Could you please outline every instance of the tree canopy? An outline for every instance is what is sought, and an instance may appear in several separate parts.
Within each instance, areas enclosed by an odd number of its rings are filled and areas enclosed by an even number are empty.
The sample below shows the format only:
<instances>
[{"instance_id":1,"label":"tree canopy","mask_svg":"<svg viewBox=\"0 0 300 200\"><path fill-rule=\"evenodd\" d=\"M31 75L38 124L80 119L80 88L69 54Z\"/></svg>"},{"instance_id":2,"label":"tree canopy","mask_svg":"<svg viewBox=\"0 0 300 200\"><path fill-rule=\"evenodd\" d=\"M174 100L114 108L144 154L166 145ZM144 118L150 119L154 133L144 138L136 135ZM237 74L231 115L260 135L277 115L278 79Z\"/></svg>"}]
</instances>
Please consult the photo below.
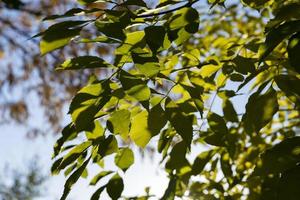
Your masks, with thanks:
<instances>
[{"instance_id":1,"label":"tree canopy","mask_svg":"<svg viewBox=\"0 0 300 200\"><path fill-rule=\"evenodd\" d=\"M92 178L90 184L95 186L95 193L90 196L92 200L98 199L105 189L111 199L148 199L151 195L132 197L122 197L124 187L123 176L133 163L137 154L133 149L138 148L144 151L148 148L154 148L161 156L161 164L169 177L169 183L163 196L157 198L168 200L177 197L195 199L232 199L295 200L300 198L300 165L299 109L300 103L300 17L299 12L300 4L299 0L243 0L239 1L211 0L205 2L197 0L180 1L172 0L149 1L137 0L111 1L78 0L78 6L71 9L64 14L48 16L44 20L54 22L50 27L35 36L40 38L40 52L44 55L69 45L91 44L95 46L104 45L114 50L110 57L95 51L69 58L57 66L57 70L75 70L78 74L97 68L104 70L107 75L92 75L85 86L79 90L70 103L69 112L72 121L64 129L54 148L52 173L56 174L64 170L67 177L61 200L66 199L72 187L80 177L88 177L88 167L94 164L100 167L99 174ZM112 171L103 170L107 160L112 157L118 170ZM110 177L106 183L102 177ZM83 34L88 30L91 34Z\"/></svg>"}]
</instances>

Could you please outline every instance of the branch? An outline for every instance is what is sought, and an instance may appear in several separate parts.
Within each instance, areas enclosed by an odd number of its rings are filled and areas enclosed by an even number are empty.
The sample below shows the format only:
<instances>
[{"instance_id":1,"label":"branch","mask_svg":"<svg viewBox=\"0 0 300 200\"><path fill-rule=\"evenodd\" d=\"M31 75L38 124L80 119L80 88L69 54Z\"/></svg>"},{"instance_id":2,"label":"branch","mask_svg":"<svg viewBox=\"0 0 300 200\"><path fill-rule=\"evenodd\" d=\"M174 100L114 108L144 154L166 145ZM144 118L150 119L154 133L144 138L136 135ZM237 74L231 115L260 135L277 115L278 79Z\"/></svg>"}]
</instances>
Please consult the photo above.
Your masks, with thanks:
<instances>
[{"instance_id":1,"label":"branch","mask_svg":"<svg viewBox=\"0 0 300 200\"><path fill-rule=\"evenodd\" d=\"M134 18L145 18L150 17L157 16L173 12L181 9L186 7L190 7L195 3L199 1L200 0L196 0L194 1L190 1L183 5L169 10L163 11L159 13L145 14L139 15Z\"/></svg>"}]
</instances>

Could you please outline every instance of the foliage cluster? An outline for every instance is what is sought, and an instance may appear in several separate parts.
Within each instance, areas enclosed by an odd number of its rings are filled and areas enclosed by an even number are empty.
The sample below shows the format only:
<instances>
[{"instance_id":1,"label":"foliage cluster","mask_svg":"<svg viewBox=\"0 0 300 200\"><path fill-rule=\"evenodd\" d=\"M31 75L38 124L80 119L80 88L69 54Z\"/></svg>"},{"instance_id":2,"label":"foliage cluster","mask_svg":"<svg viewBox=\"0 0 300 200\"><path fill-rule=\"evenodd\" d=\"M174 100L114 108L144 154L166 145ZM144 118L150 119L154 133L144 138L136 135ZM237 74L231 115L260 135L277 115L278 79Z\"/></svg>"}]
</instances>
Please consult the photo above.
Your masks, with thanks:
<instances>
[{"instance_id":1,"label":"foliage cluster","mask_svg":"<svg viewBox=\"0 0 300 200\"><path fill-rule=\"evenodd\" d=\"M104 189L112 199L120 199L124 186L122 176L134 162L135 155L132 144L142 149L153 146L161 155L161 162L169 176L169 184L161 199L172 199L176 197L196 199L292 199L299 199L300 170L299 166L300 156L299 118L300 100L300 17L299 12L300 2L296 0L244 0L234 3L222 0L210 0L206 2L195 0L182 1L172 0L162 0L158 2L146 2L142 0L109 1L79 0L82 7L72 9L62 15L49 16L44 20L54 20L58 22L36 36L41 37L40 48L43 55L72 43L91 43L96 46L102 44L114 49L112 57L109 61L100 54L91 54L69 58L57 67L58 70L78 70L77 74L90 69L100 68L107 70L109 75L105 77L94 75L89 78L88 84L79 90L72 100L69 110L72 122L64 128L54 148L55 161L52 168L54 174L64 170L67 178L62 199L66 199L72 187L80 177L87 177L88 167L93 163L103 168L108 157L114 157L115 165L120 169L116 171L101 170L91 181L97 188L91 199L98 199ZM89 9L84 6L101 2L106 8ZM86 29L95 30L96 34L88 38L81 33ZM245 110L238 107L240 96L246 103ZM149 199L149 194L145 196L133 197L131 199ZM216 101L221 102L220 109L214 109ZM193 158L189 155L200 150L200 154ZM108 182L103 181L102 177L110 177Z\"/></svg>"}]
</instances>

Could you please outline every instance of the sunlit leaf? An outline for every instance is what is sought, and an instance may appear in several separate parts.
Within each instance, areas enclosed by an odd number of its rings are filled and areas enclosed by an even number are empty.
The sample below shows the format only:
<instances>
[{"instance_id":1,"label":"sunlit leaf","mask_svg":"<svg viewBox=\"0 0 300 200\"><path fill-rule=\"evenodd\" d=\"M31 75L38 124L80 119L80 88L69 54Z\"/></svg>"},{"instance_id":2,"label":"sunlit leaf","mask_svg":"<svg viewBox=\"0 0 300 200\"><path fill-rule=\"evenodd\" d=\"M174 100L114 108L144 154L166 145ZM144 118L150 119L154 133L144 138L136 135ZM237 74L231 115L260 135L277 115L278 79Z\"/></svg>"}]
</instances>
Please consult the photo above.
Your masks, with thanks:
<instances>
[{"instance_id":1,"label":"sunlit leaf","mask_svg":"<svg viewBox=\"0 0 300 200\"><path fill-rule=\"evenodd\" d=\"M120 134L121 137L126 141L128 136L130 123L130 118L131 114L128 110L122 109L123 110L118 110L112 113L110 117L107 122L107 126L112 133L116 134Z\"/></svg>"},{"instance_id":2,"label":"sunlit leaf","mask_svg":"<svg viewBox=\"0 0 300 200\"><path fill-rule=\"evenodd\" d=\"M127 148L122 148L124 149L120 149L117 154L115 158L115 164L121 169L125 172L134 162L134 155L131 149Z\"/></svg>"}]
</instances>

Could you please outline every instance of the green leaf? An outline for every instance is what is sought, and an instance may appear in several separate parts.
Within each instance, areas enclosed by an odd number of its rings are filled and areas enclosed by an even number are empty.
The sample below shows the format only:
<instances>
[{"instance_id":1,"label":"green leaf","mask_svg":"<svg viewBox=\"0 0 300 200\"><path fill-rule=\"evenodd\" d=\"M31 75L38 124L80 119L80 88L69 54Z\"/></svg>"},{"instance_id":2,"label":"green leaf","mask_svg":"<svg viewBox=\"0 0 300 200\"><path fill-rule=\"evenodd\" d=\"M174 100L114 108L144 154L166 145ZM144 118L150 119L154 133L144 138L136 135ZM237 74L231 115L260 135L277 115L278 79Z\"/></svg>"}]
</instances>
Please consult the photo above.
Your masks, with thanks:
<instances>
[{"instance_id":1,"label":"green leaf","mask_svg":"<svg viewBox=\"0 0 300 200\"><path fill-rule=\"evenodd\" d=\"M88 141L86 142L84 142L78 145L77 145L64 156L63 159L60 164L58 168L59 170L63 169L67 166L71 164L76 160L80 157L79 156L83 154L92 144L92 142Z\"/></svg>"},{"instance_id":2,"label":"green leaf","mask_svg":"<svg viewBox=\"0 0 300 200\"><path fill-rule=\"evenodd\" d=\"M110 196L112 200L118 200L122 193L124 188L123 180L122 179L119 175L120 174L116 174L116 175L112 177L106 186L106 189L109 196Z\"/></svg>"},{"instance_id":3,"label":"green leaf","mask_svg":"<svg viewBox=\"0 0 300 200\"><path fill-rule=\"evenodd\" d=\"M213 151L209 150L211 151L206 151L199 154L196 158L192 166L192 173L193 175L197 175L201 173L206 165L210 160L213 155Z\"/></svg>"},{"instance_id":4,"label":"green leaf","mask_svg":"<svg viewBox=\"0 0 300 200\"><path fill-rule=\"evenodd\" d=\"M227 121L234 122L239 122L238 117L233 105L230 100L226 99L227 100L223 100L223 111L224 117Z\"/></svg>"},{"instance_id":5,"label":"green leaf","mask_svg":"<svg viewBox=\"0 0 300 200\"><path fill-rule=\"evenodd\" d=\"M119 39L117 40L124 41L126 37L126 36L124 32L124 29L129 25L131 20L128 12L123 10L106 10L105 12L106 16L108 19L109 20L105 21L102 19L100 19L95 22L95 26L97 27L98 31L102 32L105 35L109 37Z\"/></svg>"},{"instance_id":6,"label":"green leaf","mask_svg":"<svg viewBox=\"0 0 300 200\"><path fill-rule=\"evenodd\" d=\"M52 20L62 18L71 17L75 16L80 13L85 12L89 12L86 10L84 10L80 8L73 8L69 10L68 11L61 15L54 15L48 16L43 19L43 21L50 20Z\"/></svg>"},{"instance_id":7,"label":"green leaf","mask_svg":"<svg viewBox=\"0 0 300 200\"><path fill-rule=\"evenodd\" d=\"M169 178L169 183L167 188L163 196L160 200L174 200L175 198L176 190L177 178L175 176L171 176L170 180Z\"/></svg>"},{"instance_id":8,"label":"green leaf","mask_svg":"<svg viewBox=\"0 0 300 200\"><path fill-rule=\"evenodd\" d=\"M162 108L160 104L158 104L156 105L150 109L148 119L148 125L150 132L151 130L152 136L154 136L160 133L161 129L166 125L167 121L167 117L164 110Z\"/></svg>"},{"instance_id":9,"label":"green leaf","mask_svg":"<svg viewBox=\"0 0 300 200\"><path fill-rule=\"evenodd\" d=\"M290 138L286 139L273 147L262 154L261 158L258 162L252 176L267 176L273 174L281 173L293 168L297 166L295 165L300 162L300 137L292 137L294 138Z\"/></svg>"},{"instance_id":10,"label":"green leaf","mask_svg":"<svg viewBox=\"0 0 300 200\"><path fill-rule=\"evenodd\" d=\"M64 186L64 189L62 197L61 196L60 200L64 200L66 199L68 195L71 190L71 188L78 180L79 179L86 168L88 163L89 163L90 159L89 157L72 175L68 178Z\"/></svg>"},{"instance_id":11,"label":"green leaf","mask_svg":"<svg viewBox=\"0 0 300 200\"><path fill-rule=\"evenodd\" d=\"M228 129L224 120L221 116L215 113L211 112L208 116L207 118L208 122L209 125L211 130L217 134L221 136L223 135L227 135L228 133Z\"/></svg>"},{"instance_id":12,"label":"green leaf","mask_svg":"<svg viewBox=\"0 0 300 200\"><path fill-rule=\"evenodd\" d=\"M145 7L147 8L147 4L142 0L126 0L125 2L120 5L131 5Z\"/></svg>"},{"instance_id":13,"label":"green leaf","mask_svg":"<svg viewBox=\"0 0 300 200\"><path fill-rule=\"evenodd\" d=\"M121 71L120 76L120 80L124 90L125 90L128 95L133 97L139 101L142 102L142 101L146 101L150 99L151 92L146 82L135 76L124 71Z\"/></svg>"},{"instance_id":14,"label":"green leaf","mask_svg":"<svg viewBox=\"0 0 300 200\"><path fill-rule=\"evenodd\" d=\"M166 31L164 27L162 26L149 26L145 28L145 34L146 42L153 53L156 53L159 48L162 47L163 47L166 35Z\"/></svg>"},{"instance_id":15,"label":"green leaf","mask_svg":"<svg viewBox=\"0 0 300 200\"><path fill-rule=\"evenodd\" d=\"M132 58L135 64L135 67L144 75L151 78L151 77L155 76L159 73L160 69L160 65L158 62L158 61L157 57L152 57L154 56L147 52L139 53L135 53L131 52Z\"/></svg>"},{"instance_id":16,"label":"green leaf","mask_svg":"<svg viewBox=\"0 0 300 200\"><path fill-rule=\"evenodd\" d=\"M175 129L177 133L181 136L183 140L186 144L188 146L190 146L192 140L193 134L193 122L194 116L192 115L188 115L182 112L180 109L179 105L175 103L175 102L168 98L166 101L165 106L165 108L168 119L172 125Z\"/></svg>"},{"instance_id":17,"label":"green leaf","mask_svg":"<svg viewBox=\"0 0 300 200\"><path fill-rule=\"evenodd\" d=\"M79 35L83 25L88 22L86 21L64 21L66 22L61 22L53 25L51 26L45 31L37 35L38 36L42 36L41 43L40 41L40 46L41 54L43 55L47 53L62 47L68 44L75 36Z\"/></svg>"},{"instance_id":18,"label":"green leaf","mask_svg":"<svg viewBox=\"0 0 300 200\"><path fill-rule=\"evenodd\" d=\"M175 12L171 18L170 17L169 26L170 30L176 30L194 23L197 24L199 21L199 15L197 11L197 10L194 9L189 7L186 7Z\"/></svg>"},{"instance_id":19,"label":"green leaf","mask_svg":"<svg viewBox=\"0 0 300 200\"><path fill-rule=\"evenodd\" d=\"M80 131L84 130L88 131L92 131L94 127L93 121L95 116L109 100L111 96L110 95L111 92L108 81L96 82L88 85L82 88L76 95L73 99L70 106L69 111L76 128L76 130Z\"/></svg>"},{"instance_id":20,"label":"green leaf","mask_svg":"<svg viewBox=\"0 0 300 200\"><path fill-rule=\"evenodd\" d=\"M134 32L131 32L126 34L126 38L121 46L118 47L115 52L117 54L121 54L125 55L129 53L129 51L135 48L139 47L143 48L145 46L144 35L145 37L145 32L143 31L138 31Z\"/></svg>"},{"instance_id":21,"label":"green leaf","mask_svg":"<svg viewBox=\"0 0 300 200\"><path fill-rule=\"evenodd\" d=\"M61 70L73 70L86 69L101 68L105 68L112 67L112 65L111 65L102 59L96 56L82 56L78 57L66 60L66 61L56 68L56 69Z\"/></svg>"},{"instance_id":22,"label":"green leaf","mask_svg":"<svg viewBox=\"0 0 300 200\"><path fill-rule=\"evenodd\" d=\"M299 187L300 183L300 167L298 166L295 167L283 173L279 181L279 185L277 191L278 191L278 195L277 199L291 200L295 200L299 199L300 193Z\"/></svg>"},{"instance_id":23,"label":"green leaf","mask_svg":"<svg viewBox=\"0 0 300 200\"><path fill-rule=\"evenodd\" d=\"M134 117L132 121L132 124L130 132L130 136L133 141L140 147L144 148L148 143L152 137L158 134L165 125L167 121L164 112L161 107L160 104L158 104L155 106L148 112L144 110L135 116Z\"/></svg>"},{"instance_id":24,"label":"green leaf","mask_svg":"<svg viewBox=\"0 0 300 200\"><path fill-rule=\"evenodd\" d=\"M243 0L241 1L251 7L255 8L259 8L269 2L271 0Z\"/></svg>"},{"instance_id":25,"label":"green leaf","mask_svg":"<svg viewBox=\"0 0 300 200\"><path fill-rule=\"evenodd\" d=\"M277 27L272 29L267 35L266 40L263 46L261 47L259 52L260 56L260 61L263 61L284 39L295 33L300 31L300 20L296 20L298 21L293 21L287 22Z\"/></svg>"},{"instance_id":26,"label":"green leaf","mask_svg":"<svg viewBox=\"0 0 300 200\"><path fill-rule=\"evenodd\" d=\"M244 77L240 74L236 73L234 73L230 75L230 80L234 82L243 82L244 81Z\"/></svg>"},{"instance_id":27,"label":"green leaf","mask_svg":"<svg viewBox=\"0 0 300 200\"><path fill-rule=\"evenodd\" d=\"M230 157L228 153L223 153L221 158L220 161L222 171L224 175L229 182L229 184L232 180L233 173L230 161Z\"/></svg>"},{"instance_id":28,"label":"green leaf","mask_svg":"<svg viewBox=\"0 0 300 200\"><path fill-rule=\"evenodd\" d=\"M300 89L299 87L300 83L300 79L295 76L291 75L279 75L274 78L276 83L280 89L281 90L282 90L291 101L298 105L300 105Z\"/></svg>"},{"instance_id":29,"label":"green leaf","mask_svg":"<svg viewBox=\"0 0 300 200\"><path fill-rule=\"evenodd\" d=\"M261 95L260 96L257 92L251 95L246 106L246 112L243 116L242 122L243 120L245 128L245 129L248 134L252 134L253 132L257 133L273 119L274 114L278 111L279 107L277 100L277 94L275 90L271 87L270 88L265 94Z\"/></svg>"},{"instance_id":30,"label":"green leaf","mask_svg":"<svg viewBox=\"0 0 300 200\"><path fill-rule=\"evenodd\" d=\"M110 135L106 138L101 138L98 142L98 153L101 157L105 157L106 156L114 153L118 151L118 144L116 138L112 135Z\"/></svg>"},{"instance_id":31,"label":"green leaf","mask_svg":"<svg viewBox=\"0 0 300 200\"><path fill-rule=\"evenodd\" d=\"M101 193L103 192L106 187L104 186L101 187L95 191L93 195L91 196L91 200L99 200L100 198Z\"/></svg>"},{"instance_id":32,"label":"green leaf","mask_svg":"<svg viewBox=\"0 0 300 200\"><path fill-rule=\"evenodd\" d=\"M131 149L127 148L121 148L123 149L119 149L118 153L116 154L115 161L116 166L117 166L125 172L134 162L134 155Z\"/></svg>"},{"instance_id":33,"label":"green leaf","mask_svg":"<svg viewBox=\"0 0 300 200\"><path fill-rule=\"evenodd\" d=\"M249 73L251 73L255 72L255 69L254 60L250 58L243 57L238 55L232 60L235 65L235 70L240 73L246 75ZM240 79L241 79L241 77L237 78ZM234 75L232 76L236 76L238 75ZM232 77L235 78L237 77Z\"/></svg>"},{"instance_id":34,"label":"green leaf","mask_svg":"<svg viewBox=\"0 0 300 200\"><path fill-rule=\"evenodd\" d=\"M86 132L86 136L88 140L95 140L103 136L104 134L104 129L101 125L99 121L94 121L94 127L92 131L88 131Z\"/></svg>"},{"instance_id":35,"label":"green leaf","mask_svg":"<svg viewBox=\"0 0 300 200\"><path fill-rule=\"evenodd\" d=\"M131 113L127 110L123 109L122 110L118 110L112 113L110 117L107 122L107 126L110 131L115 134L120 134L121 138L126 141L128 137L130 122Z\"/></svg>"},{"instance_id":36,"label":"green leaf","mask_svg":"<svg viewBox=\"0 0 300 200\"><path fill-rule=\"evenodd\" d=\"M53 158L57 156L59 154L64 143L75 138L78 134L73 123L71 123L65 127L62 131L62 137L59 138L54 146L54 151Z\"/></svg>"},{"instance_id":37,"label":"green leaf","mask_svg":"<svg viewBox=\"0 0 300 200\"><path fill-rule=\"evenodd\" d=\"M111 174L112 173L114 172L112 171L101 171L101 172L94 176L92 180L90 181L90 185L96 185L102 178L107 176Z\"/></svg>"},{"instance_id":38,"label":"green leaf","mask_svg":"<svg viewBox=\"0 0 300 200\"><path fill-rule=\"evenodd\" d=\"M107 22L103 22L98 20L95 23L95 25L99 31L103 33L105 35L109 37L117 39L121 41L123 41L126 37L126 36L123 30L122 26L120 26L120 23Z\"/></svg>"},{"instance_id":39,"label":"green leaf","mask_svg":"<svg viewBox=\"0 0 300 200\"><path fill-rule=\"evenodd\" d=\"M300 50L300 32L298 32L298 33L292 36L289 40L288 49L287 47L288 52L289 60L290 65L294 68L296 72L300 73L300 56L299 58Z\"/></svg>"},{"instance_id":40,"label":"green leaf","mask_svg":"<svg viewBox=\"0 0 300 200\"><path fill-rule=\"evenodd\" d=\"M187 149L188 147L184 141L181 141L175 145L170 153L170 157L165 166L166 169L175 169L179 170L185 166L189 165L189 164L186 158Z\"/></svg>"},{"instance_id":41,"label":"green leaf","mask_svg":"<svg viewBox=\"0 0 300 200\"><path fill-rule=\"evenodd\" d=\"M134 143L140 147L143 148L147 145L152 137L152 135L151 131L148 126L148 112L144 110L133 117L132 122L131 129L129 134Z\"/></svg>"}]
</instances>

